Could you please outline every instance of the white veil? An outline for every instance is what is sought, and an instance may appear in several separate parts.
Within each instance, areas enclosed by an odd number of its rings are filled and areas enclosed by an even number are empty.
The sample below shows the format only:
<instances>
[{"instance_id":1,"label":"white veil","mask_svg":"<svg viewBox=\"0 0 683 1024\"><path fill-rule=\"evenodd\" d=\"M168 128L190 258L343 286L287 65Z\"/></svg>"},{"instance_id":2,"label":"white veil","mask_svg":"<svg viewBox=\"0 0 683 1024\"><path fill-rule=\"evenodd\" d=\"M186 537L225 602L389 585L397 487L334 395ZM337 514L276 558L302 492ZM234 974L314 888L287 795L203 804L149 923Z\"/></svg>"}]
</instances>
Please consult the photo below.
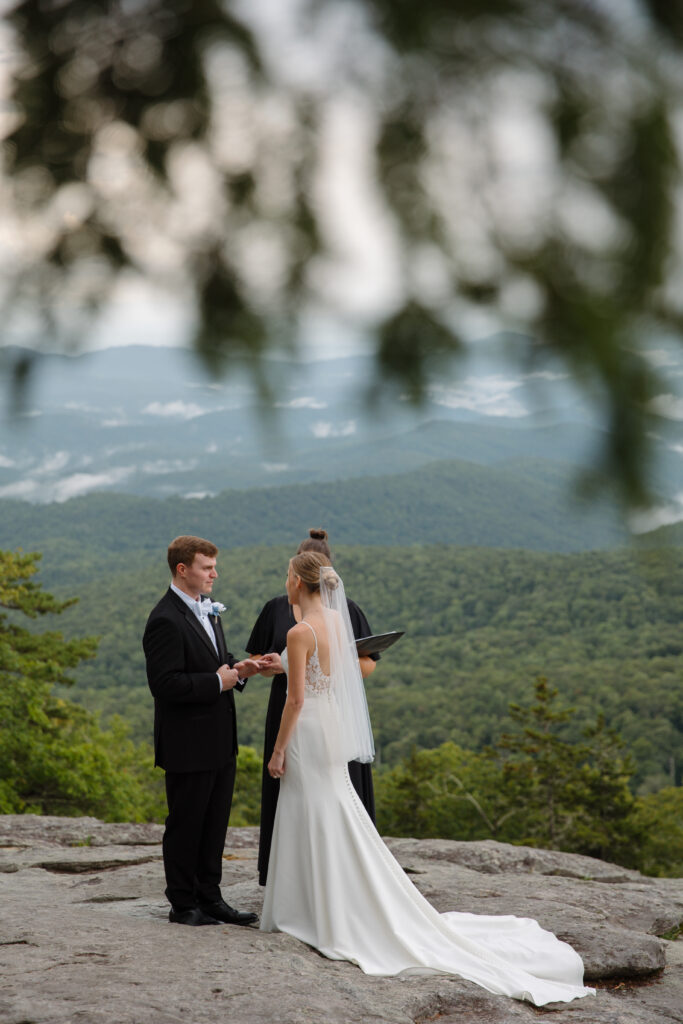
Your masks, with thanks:
<instances>
[{"instance_id":1,"label":"white veil","mask_svg":"<svg viewBox=\"0 0 683 1024\"><path fill-rule=\"evenodd\" d=\"M335 570L329 565L320 568L320 589L330 647L330 676L339 711L340 742L345 761L357 760L363 762L371 762L374 758L374 744L365 690L361 672L343 584Z\"/></svg>"}]
</instances>

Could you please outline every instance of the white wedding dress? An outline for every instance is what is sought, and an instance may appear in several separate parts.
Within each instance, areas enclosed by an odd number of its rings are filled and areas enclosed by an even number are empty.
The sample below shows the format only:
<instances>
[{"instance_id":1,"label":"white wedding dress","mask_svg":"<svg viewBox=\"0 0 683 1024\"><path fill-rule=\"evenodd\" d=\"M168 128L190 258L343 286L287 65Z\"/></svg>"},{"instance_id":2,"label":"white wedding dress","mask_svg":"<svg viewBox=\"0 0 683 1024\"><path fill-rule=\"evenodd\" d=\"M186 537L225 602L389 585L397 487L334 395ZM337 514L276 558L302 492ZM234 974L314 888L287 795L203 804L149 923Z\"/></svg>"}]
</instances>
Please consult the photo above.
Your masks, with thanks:
<instances>
[{"instance_id":1,"label":"white wedding dress","mask_svg":"<svg viewBox=\"0 0 683 1024\"><path fill-rule=\"evenodd\" d=\"M306 666L304 703L286 752L286 766L280 787L261 922L263 931L283 931L310 945L331 959L352 961L369 975L452 974L474 982L491 992L528 1000L538 1006L555 1001L569 1001L595 992L583 986L583 962L573 948L541 928L535 920L506 916L483 916L467 913L438 913L416 889L382 841L351 783L339 743L336 702L330 678L322 672L317 645Z\"/></svg>"}]
</instances>

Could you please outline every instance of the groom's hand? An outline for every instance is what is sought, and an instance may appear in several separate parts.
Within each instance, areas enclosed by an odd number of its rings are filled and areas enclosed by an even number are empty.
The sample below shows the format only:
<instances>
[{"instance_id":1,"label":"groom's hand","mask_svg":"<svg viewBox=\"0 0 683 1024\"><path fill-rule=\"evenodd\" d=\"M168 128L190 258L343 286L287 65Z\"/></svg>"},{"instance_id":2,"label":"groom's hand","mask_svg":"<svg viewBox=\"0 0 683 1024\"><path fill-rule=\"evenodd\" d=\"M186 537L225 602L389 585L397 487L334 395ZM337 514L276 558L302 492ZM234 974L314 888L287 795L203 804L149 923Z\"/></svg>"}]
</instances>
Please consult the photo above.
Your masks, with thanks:
<instances>
[{"instance_id":1,"label":"groom's hand","mask_svg":"<svg viewBox=\"0 0 683 1024\"><path fill-rule=\"evenodd\" d=\"M255 674L257 674L259 670L258 662L252 659L244 659L244 660L234 664L234 668L238 673L238 677L241 679L249 678Z\"/></svg>"},{"instance_id":2,"label":"groom's hand","mask_svg":"<svg viewBox=\"0 0 683 1024\"><path fill-rule=\"evenodd\" d=\"M222 690L233 689L239 678L239 673L236 667L230 668L227 664L223 664L217 671L221 681Z\"/></svg>"}]
</instances>

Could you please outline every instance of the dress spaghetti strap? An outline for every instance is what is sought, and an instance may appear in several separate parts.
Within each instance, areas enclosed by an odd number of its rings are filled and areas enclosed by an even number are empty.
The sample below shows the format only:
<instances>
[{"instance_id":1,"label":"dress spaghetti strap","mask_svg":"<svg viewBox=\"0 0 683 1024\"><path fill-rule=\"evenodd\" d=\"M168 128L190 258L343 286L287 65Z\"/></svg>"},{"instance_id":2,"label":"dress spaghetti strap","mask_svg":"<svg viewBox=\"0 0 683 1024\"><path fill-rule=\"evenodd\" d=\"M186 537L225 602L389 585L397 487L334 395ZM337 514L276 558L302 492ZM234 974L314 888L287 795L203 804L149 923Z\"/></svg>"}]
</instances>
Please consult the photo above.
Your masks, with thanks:
<instances>
[{"instance_id":1,"label":"dress spaghetti strap","mask_svg":"<svg viewBox=\"0 0 683 1024\"><path fill-rule=\"evenodd\" d=\"M313 627L304 618L300 621L305 624L310 628L314 635L315 643L315 648L314 653L317 653L318 647L317 635Z\"/></svg>"}]
</instances>

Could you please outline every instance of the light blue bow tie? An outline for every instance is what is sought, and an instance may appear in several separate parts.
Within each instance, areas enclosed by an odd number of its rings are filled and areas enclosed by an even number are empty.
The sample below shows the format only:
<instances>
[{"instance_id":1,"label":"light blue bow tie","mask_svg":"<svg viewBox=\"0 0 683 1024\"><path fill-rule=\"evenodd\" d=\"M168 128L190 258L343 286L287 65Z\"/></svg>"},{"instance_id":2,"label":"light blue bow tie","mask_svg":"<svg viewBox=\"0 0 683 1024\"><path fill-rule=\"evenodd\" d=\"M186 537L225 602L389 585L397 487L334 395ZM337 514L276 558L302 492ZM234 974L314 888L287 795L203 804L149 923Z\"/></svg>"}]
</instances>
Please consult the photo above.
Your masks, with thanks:
<instances>
[{"instance_id":1,"label":"light blue bow tie","mask_svg":"<svg viewBox=\"0 0 683 1024\"><path fill-rule=\"evenodd\" d=\"M200 602L195 602L195 610L200 619L205 618L212 614L213 602L208 599L204 599Z\"/></svg>"}]
</instances>

